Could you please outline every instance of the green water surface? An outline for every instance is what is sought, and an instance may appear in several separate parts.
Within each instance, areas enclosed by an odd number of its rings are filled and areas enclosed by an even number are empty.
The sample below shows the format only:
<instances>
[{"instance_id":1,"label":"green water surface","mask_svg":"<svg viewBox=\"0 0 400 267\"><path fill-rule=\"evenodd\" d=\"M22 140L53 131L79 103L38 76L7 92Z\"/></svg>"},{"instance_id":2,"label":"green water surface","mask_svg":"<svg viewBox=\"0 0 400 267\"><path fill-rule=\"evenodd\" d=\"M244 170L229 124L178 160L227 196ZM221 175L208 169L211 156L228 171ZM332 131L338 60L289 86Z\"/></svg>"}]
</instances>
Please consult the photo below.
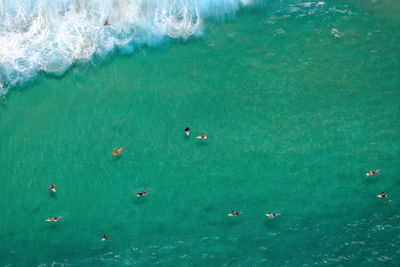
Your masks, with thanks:
<instances>
[{"instance_id":1,"label":"green water surface","mask_svg":"<svg viewBox=\"0 0 400 267\"><path fill-rule=\"evenodd\" d=\"M131 264L173 266L299 266L322 265L349 266L395 266L400 264L400 217L399 213L400 119L400 21L363 5L329 1L322 5L306 5L298 1L284 1L268 5L262 10L242 12L232 21L223 24L210 21L205 28L203 37L183 42L174 42L158 48L138 48L132 56L118 56L99 66L76 65L62 78L45 77L22 89L14 88L0 108L0 241L0 266L118 266ZM59 222L49 223L44 220L51 216L64 216ZM273 220L264 216L268 211L283 214ZM377 175L366 179L365 172L381 168ZM240 217L227 217L230 210L243 211ZM194 137L204 132L210 137L201 142ZM134 195L149 188L149 193L139 200ZM123 146L120 157L112 157L112 151ZM375 198L383 191L391 196L388 200ZM57 186L57 194L49 194L49 183ZM193 133L187 139L183 131L188 125ZM104 232L110 236L109 240L101 242Z\"/></svg>"}]
</instances>

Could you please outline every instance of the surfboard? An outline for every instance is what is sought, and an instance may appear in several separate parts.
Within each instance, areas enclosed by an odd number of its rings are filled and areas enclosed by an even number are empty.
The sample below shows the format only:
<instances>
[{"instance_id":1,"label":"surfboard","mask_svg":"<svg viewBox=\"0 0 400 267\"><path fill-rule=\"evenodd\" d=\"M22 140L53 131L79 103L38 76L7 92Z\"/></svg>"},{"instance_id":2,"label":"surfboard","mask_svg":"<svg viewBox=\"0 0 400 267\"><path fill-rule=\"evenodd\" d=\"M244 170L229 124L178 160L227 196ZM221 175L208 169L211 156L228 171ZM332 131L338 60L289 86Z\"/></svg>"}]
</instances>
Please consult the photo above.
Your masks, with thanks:
<instances>
[{"instance_id":1,"label":"surfboard","mask_svg":"<svg viewBox=\"0 0 400 267\"><path fill-rule=\"evenodd\" d=\"M198 139L208 139L208 137L206 135L204 138L201 136L197 136Z\"/></svg>"},{"instance_id":2,"label":"surfboard","mask_svg":"<svg viewBox=\"0 0 400 267\"><path fill-rule=\"evenodd\" d=\"M49 189L53 192L56 192L56 189L54 188Z\"/></svg>"},{"instance_id":3,"label":"surfboard","mask_svg":"<svg viewBox=\"0 0 400 267\"><path fill-rule=\"evenodd\" d=\"M123 147L120 148L120 149L113 151L113 155L117 155L122 151Z\"/></svg>"},{"instance_id":4,"label":"surfboard","mask_svg":"<svg viewBox=\"0 0 400 267\"><path fill-rule=\"evenodd\" d=\"M376 174L381 170L379 169L377 170L373 173L366 173L366 176L371 176Z\"/></svg>"},{"instance_id":5,"label":"surfboard","mask_svg":"<svg viewBox=\"0 0 400 267\"><path fill-rule=\"evenodd\" d=\"M280 216L280 214L276 214L274 217L274 215L266 214L267 217L271 218L275 217Z\"/></svg>"},{"instance_id":6,"label":"surfboard","mask_svg":"<svg viewBox=\"0 0 400 267\"><path fill-rule=\"evenodd\" d=\"M382 195L377 195L378 198L388 198L390 196L386 195L385 197L382 197Z\"/></svg>"},{"instance_id":7,"label":"surfboard","mask_svg":"<svg viewBox=\"0 0 400 267\"><path fill-rule=\"evenodd\" d=\"M190 132L189 131L185 131L186 136L189 136L190 134Z\"/></svg>"},{"instance_id":8,"label":"surfboard","mask_svg":"<svg viewBox=\"0 0 400 267\"><path fill-rule=\"evenodd\" d=\"M236 216L234 214L230 213L226 215L230 216Z\"/></svg>"},{"instance_id":9,"label":"surfboard","mask_svg":"<svg viewBox=\"0 0 400 267\"><path fill-rule=\"evenodd\" d=\"M139 193L136 194L137 197L142 197L148 193L149 189L148 188L145 192Z\"/></svg>"},{"instance_id":10,"label":"surfboard","mask_svg":"<svg viewBox=\"0 0 400 267\"><path fill-rule=\"evenodd\" d=\"M61 219L63 217L61 216L58 217L57 218L56 216L57 220L51 220L50 218L46 219L46 221L53 222L55 222Z\"/></svg>"}]
</instances>

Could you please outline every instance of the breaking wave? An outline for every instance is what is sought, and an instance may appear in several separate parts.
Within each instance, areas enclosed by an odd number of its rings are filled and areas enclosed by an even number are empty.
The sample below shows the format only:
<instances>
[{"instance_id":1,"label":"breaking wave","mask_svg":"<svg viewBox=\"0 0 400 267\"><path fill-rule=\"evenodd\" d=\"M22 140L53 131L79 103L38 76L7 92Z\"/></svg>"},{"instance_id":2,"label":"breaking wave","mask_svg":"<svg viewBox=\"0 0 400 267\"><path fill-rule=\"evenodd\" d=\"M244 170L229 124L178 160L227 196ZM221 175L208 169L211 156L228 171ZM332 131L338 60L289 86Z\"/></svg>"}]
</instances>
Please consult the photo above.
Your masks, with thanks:
<instances>
[{"instance_id":1,"label":"breaking wave","mask_svg":"<svg viewBox=\"0 0 400 267\"><path fill-rule=\"evenodd\" d=\"M202 35L204 20L208 18L221 18L234 15L241 7L252 5L257 0L24 0L14 1L0 0L0 96L6 94L8 89L16 85L20 85L36 76L41 72L57 75L62 75L73 63L90 61L95 57L101 60L116 49L124 53L132 53L136 47L144 45L151 46L156 46L170 39L186 39L192 36ZM107 18L109 25L104 25Z\"/></svg>"}]
</instances>

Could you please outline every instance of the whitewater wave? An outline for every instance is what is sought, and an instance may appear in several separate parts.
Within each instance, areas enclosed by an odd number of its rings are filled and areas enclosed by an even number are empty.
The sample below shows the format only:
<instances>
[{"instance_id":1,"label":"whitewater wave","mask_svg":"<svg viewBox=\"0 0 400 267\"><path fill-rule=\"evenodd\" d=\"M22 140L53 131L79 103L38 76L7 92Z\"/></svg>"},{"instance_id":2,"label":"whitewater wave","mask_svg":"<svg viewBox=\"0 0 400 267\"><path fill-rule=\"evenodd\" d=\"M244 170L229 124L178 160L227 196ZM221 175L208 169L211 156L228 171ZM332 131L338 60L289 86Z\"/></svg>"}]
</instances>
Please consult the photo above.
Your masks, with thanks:
<instances>
[{"instance_id":1,"label":"whitewater wave","mask_svg":"<svg viewBox=\"0 0 400 267\"><path fill-rule=\"evenodd\" d=\"M232 16L243 6L253 5L256 0L20 0L16 1L0 0L0 96L6 94L9 88L21 84L42 72L58 75L63 74L73 63L90 61L95 56L101 59L117 48L124 53L132 53L135 47L143 45L155 46L163 42L167 39L184 39L201 34L205 18ZM107 18L110 25L103 26Z\"/></svg>"}]
</instances>

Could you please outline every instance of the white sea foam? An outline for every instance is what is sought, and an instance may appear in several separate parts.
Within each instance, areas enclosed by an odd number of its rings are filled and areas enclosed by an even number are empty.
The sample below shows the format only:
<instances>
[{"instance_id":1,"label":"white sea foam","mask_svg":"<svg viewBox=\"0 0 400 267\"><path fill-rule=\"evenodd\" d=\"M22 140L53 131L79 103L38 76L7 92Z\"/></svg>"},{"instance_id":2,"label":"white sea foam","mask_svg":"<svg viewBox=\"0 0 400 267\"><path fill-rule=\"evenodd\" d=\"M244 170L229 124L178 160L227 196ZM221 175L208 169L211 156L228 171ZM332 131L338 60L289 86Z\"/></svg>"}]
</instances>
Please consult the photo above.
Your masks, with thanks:
<instances>
[{"instance_id":1,"label":"white sea foam","mask_svg":"<svg viewBox=\"0 0 400 267\"><path fill-rule=\"evenodd\" d=\"M342 37L342 33L339 32L338 29L334 28L331 29L331 33L335 38L339 38Z\"/></svg>"},{"instance_id":2,"label":"white sea foam","mask_svg":"<svg viewBox=\"0 0 400 267\"><path fill-rule=\"evenodd\" d=\"M16 1L0 0L0 95L4 95L8 88L26 81L37 75L40 71L57 75L63 74L70 66L76 62L90 61L94 55L103 58L116 48L124 53L132 53L135 47L142 45L155 46L170 38L177 39L185 39L202 33L202 29L205 18L231 16L237 12L241 6L253 4L254 0L20 0ZM102 26L107 18L110 26Z\"/></svg>"}]
</instances>

